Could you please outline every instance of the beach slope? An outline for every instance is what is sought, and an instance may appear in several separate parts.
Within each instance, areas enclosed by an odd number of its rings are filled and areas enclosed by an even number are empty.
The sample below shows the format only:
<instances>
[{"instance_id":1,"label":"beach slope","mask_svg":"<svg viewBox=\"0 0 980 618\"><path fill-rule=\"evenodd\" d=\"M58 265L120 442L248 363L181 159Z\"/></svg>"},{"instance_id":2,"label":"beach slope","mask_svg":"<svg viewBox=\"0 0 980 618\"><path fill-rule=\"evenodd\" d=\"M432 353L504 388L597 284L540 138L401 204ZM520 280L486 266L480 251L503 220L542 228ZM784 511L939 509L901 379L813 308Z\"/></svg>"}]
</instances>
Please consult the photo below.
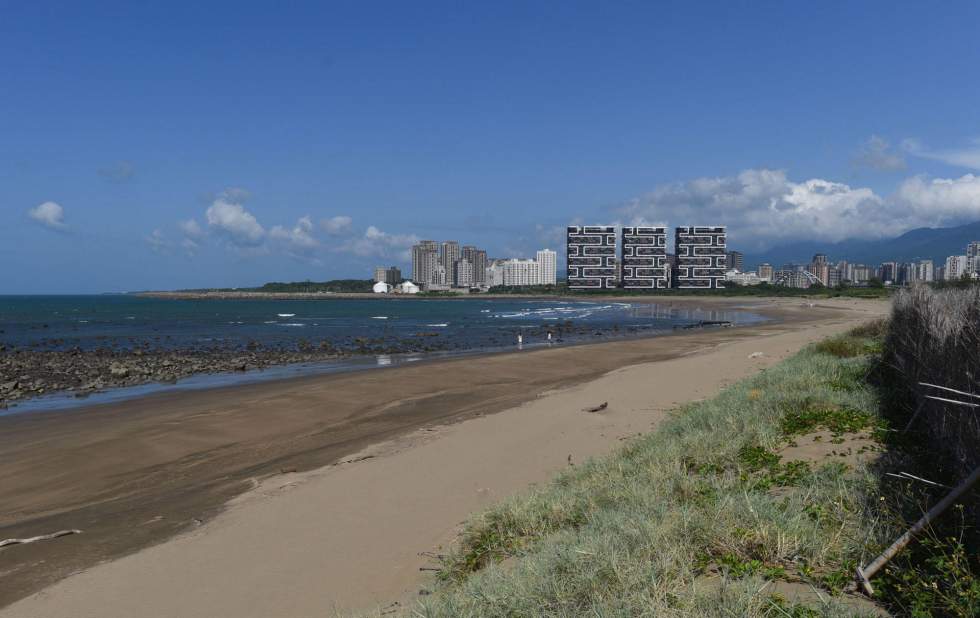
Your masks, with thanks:
<instances>
[{"instance_id":1,"label":"beach slope","mask_svg":"<svg viewBox=\"0 0 980 618\"><path fill-rule=\"evenodd\" d=\"M0 469L3 480L16 478L15 468L29 474L27 447L63 447L55 459L67 457L70 430L100 432L107 451L84 462L78 451L76 464L94 475L87 490L65 489L65 477L87 478L74 469L40 493L22 482L14 500L38 522L68 524L72 510L51 506L70 495L95 528L76 536L19 548L18 568L3 574L6 601L24 595L6 587L17 579L31 587L66 574L37 567L47 552L92 553L93 540L112 545L112 521L120 537L161 526L182 526L182 535L94 567L84 560L67 561L81 571L0 610L1 617L226 616L318 616L340 611L409 603L427 584L423 552L437 552L451 543L462 520L474 511L550 477L558 470L611 450L628 437L654 428L677 404L711 396L727 384L761 370L809 343L887 313L886 302L833 299L814 305L796 300L774 301L770 309L781 321L747 328L705 331L689 335L457 360L364 375L318 378L155 400L145 419L130 406L128 418L115 409L72 426L76 416L59 420L60 434L36 420L13 428L30 439ZM115 495L107 483L114 477L106 466L123 465L122 445L133 439L145 440L129 454L148 452L143 481ZM145 481L149 469L185 474L195 500L167 485L171 477L159 473L159 487ZM213 500L238 494L219 514L187 529L187 518L194 508L218 510ZM129 548L173 535L144 533ZM80 443L98 447L94 432ZM331 409L331 424L315 412ZM599 413L585 410L607 403ZM16 555L4 549L4 561Z\"/></svg>"}]
</instances>

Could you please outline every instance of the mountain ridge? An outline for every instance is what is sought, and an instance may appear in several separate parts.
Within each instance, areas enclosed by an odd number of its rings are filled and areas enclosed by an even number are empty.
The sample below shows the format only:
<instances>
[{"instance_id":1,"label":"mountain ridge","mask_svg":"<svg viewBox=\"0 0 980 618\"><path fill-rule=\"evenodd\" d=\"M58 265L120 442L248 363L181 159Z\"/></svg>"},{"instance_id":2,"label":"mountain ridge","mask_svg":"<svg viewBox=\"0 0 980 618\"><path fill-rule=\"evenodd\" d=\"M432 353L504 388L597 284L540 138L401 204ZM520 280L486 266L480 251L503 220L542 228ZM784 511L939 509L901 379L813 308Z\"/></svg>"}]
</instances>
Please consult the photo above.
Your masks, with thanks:
<instances>
[{"instance_id":1,"label":"mountain ridge","mask_svg":"<svg viewBox=\"0 0 980 618\"><path fill-rule=\"evenodd\" d=\"M853 263L861 263L875 266L886 261L907 262L930 259L939 267L949 255L965 255L967 243L980 239L980 221L959 226L943 228L914 228L892 239L870 240L849 239L835 243L825 243L809 241L797 242L790 245L782 245L757 254L746 254L744 260L745 268L753 268L764 261L777 268L785 263L808 263L815 253L825 253L831 262L846 260Z\"/></svg>"}]
</instances>

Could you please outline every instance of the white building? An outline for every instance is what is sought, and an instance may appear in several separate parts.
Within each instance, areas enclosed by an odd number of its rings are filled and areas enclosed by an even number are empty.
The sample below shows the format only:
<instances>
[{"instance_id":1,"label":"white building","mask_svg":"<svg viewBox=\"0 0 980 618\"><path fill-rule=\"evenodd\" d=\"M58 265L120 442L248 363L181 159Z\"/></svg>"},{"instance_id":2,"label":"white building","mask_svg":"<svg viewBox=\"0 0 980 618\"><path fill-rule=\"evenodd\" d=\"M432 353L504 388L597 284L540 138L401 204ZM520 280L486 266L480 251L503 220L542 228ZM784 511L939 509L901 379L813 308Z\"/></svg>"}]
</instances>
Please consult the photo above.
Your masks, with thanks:
<instances>
[{"instance_id":1,"label":"white building","mask_svg":"<svg viewBox=\"0 0 980 618\"><path fill-rule=\"evenodd\" d=\"M376 282L373 286L373 293L383 294L390 293L393 289L391 285L382 281Z\"/></svg>"},{"instance_id":2,"label":"white building","mask_svg":"<svg viewBox=\"0 0 980 618\"><path fill-rule=\"evenodd\" d=\"M485 268L485 286L490 287L500 286L504 285L503 272L503 262L500 260L491 260L490 265Z\"/></svg>"},{"instance_id":3,"label":"white building","mask_svg":"<svg viewBox=\"0 0 980 618\"><path fill-rule=\"evenodd\" d=\"M461 259L456 262L455 269L455 274L456 278L454 283L457 287L466 288L472 288L475 284L474 267L471 261L465 259Z\"/></svg>"},{"instance_id":4,"label":"white building","mask_svg":"<svg viewBox=\"0 0 980 618\"><path fill-rule=\"evenodd\" d=\"M536 261L538 265L538 285L557 285L557 272L556 270L557 256L556 252L549 249L543 249L536 252Z\"/></svg>"},{"instance_id":5,"label":"white building","mask_svg":"<svg viewBox=\"0 0 980 618\"><path fill-rule=\"evenodd\" d=\"M957 256L948 256L945 262L944 277L947 280L957 280L961 278L963 274L968 272L968 256L964 255L959 255Z\"/></svg>"},{"instance_id":6,"label":"white building","mask_svg":"<svg viewBox=\"0 0 980 618\"><path fill-rule=\"evenodd\" d=\"M527 259L510 259L503 262L503 285L508 286L528 286L537 285L540 280L538 261Z\"/></svg>"},{"instance_id":7,"label":"white building","mask_svg":"<svg viewBox=\"0 0 980 618\"><path fill-rule=\"evenodd\" d=\"M741 286L745 286L758 285L769 280L767 279L760 278L758 274L754 272L743 272L733 269L725 272L725 281L733 282Z\"/></svg>"},{"instance_id":8,"label":"white building","mask_svg":"<svg viewBox=\"0 0 980 618\"><path fill-rule=\"evenodd\" d=\"M403 294L418 294L420 291L420 287L411 281L405 281L395 287L396 291Z\"/></svg>"}]
</instances>

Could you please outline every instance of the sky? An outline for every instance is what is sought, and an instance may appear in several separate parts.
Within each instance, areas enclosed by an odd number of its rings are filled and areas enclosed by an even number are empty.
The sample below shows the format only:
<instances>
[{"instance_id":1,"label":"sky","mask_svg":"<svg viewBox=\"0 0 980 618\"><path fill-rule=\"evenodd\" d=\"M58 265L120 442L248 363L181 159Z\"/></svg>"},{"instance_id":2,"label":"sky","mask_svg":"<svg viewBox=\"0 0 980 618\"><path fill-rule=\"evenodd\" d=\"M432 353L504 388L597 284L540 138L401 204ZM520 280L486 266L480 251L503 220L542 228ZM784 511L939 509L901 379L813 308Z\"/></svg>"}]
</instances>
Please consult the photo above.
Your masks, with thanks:
<instances>
[{"instance_id":1,"label":"sky","mask_svg":"<svg viewBox=\"0 0 980 618\"><path fill-rule=\"evenodd\" d=\"M573 224L729 225L729 246L749 253L798 241L891 237L917 227L947 226L980 220L980 49L976 35L980 4L875 2L289 2L0 2L0 293L108 293L127 290L249 286L271 281L370 278L377 264L409 266L408 247L419 239L453 239L487 248L492 257L531 256L539 248L562 250L564 225Z\"/></svg>"}]
</instances>

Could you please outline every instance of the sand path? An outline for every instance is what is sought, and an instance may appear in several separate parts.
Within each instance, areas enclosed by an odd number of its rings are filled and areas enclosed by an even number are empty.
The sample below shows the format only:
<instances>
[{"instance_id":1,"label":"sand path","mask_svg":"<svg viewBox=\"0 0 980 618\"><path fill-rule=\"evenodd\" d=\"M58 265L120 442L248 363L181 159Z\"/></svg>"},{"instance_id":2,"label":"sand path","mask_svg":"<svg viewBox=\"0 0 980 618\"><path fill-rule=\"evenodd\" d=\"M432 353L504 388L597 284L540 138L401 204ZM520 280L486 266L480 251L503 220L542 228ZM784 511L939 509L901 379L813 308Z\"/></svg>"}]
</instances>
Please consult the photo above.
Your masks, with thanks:
<instances>
[{"instance_id":1,"label":"sand path","mask_svg":"<svg viewBox=\"0 0 980 618\"><path fill-rule=\"evenodd\" d=\"M886 312L887 303L844 300L823 302L842 310L835 317L804 324L788 323L753 336L705 347L683 357L620 368L589 382L549 392L521 406L454 424L420 430L349 456L352 461L304 473L273 476L230 503L228 510L195 530L161 544L73 575L0 611L1 618L223 617L326 616L337 610L384 608L394 602L411 603L430 576L418 569L431 563L419 553L448 547L466 516L500 499L547 480L564 467L610 451L628 437L655 427L676 404L712 396L729 383L765 368L810 343ZM606 401L609 407L601 413L585 413L582 408ZM582 363L588 363L588 348L582 348Z\"/></svg>"}]
</instances>

